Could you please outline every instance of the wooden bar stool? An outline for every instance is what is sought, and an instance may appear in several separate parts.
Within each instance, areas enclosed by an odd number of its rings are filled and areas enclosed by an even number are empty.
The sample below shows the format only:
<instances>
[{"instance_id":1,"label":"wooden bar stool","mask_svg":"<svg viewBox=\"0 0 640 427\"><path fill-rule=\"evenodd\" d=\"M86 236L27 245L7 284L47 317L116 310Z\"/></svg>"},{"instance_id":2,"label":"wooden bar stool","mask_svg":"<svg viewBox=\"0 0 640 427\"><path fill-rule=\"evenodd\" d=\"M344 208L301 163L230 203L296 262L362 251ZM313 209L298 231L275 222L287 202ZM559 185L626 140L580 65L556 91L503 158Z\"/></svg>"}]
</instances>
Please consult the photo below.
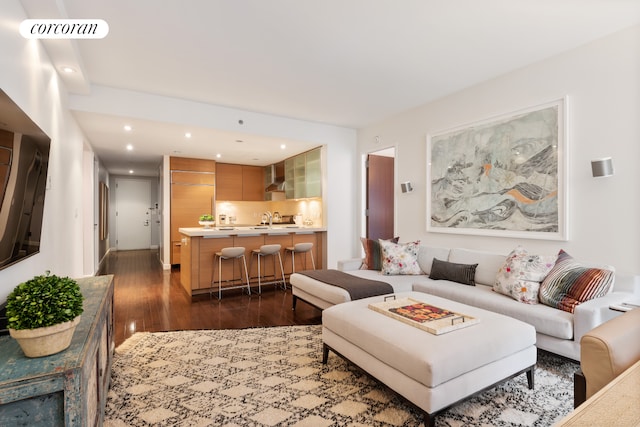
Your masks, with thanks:
<instances>
[{"instance_id":1,"label":"wooden bar stool","mask_svg":"<svg viewBox=\"0 0 640 427\"><path fill-rule=\"evenodd\" d=\"M290 252L292 260L292 269L291 274L295 273L295 253L301 254L305 254L304 259L304 269L307 270L307 260L306 253L310 253L312 264L314 270L316 269L313 254L313 243L298 243L293 246L285 248L285 254Z\"/></svg>"},{"instance_id":2,"label":"wooden bar stool","mask_svg":"<svg viewBox=\"0 0 640 427\"><path fill-rule=\"evenodd\" d=\"M233 264L231 265L235 266L235 261L242 259L240 285L233 285L236 280L235 277L235 267L233 270L231 282L232 286L225 286L225 290L232 289L237 289L245 287L242 281L242 268L243 266L246 280L246 287L249 295L251 293L249 279L245 255L245 247L227 247L214 254L214 263L212 271L212 285L210 293L210 299L213 291L213 285L215 282L215 266L217 260L218 268L218 299L221 299L222 283L222 260L232 260Z\"/></svg>"},{"instance_id":3,"label":"wooden bar stool","mask_svg":"<svg viewBox=\"0 0 640 427\"><path fill-rule=\"evenodd\" d=\"M251 272L251 268L255 254L257 259L258 285L258 292L261 293L261 284L277 284L281 282L284 290L286 290L286 285L282 261L280 253L281 245L279 244L271 244L269 245L263 245L258 249L254 249L251 256L249 269ZM262 277L269 277L272 275L266 276L261 271L261 259L268 256L273 256L273 281L262 282ZM276 270L276 256L279 262L281 274L281 281L277 279Z\"/></svg>"}]
</instances>

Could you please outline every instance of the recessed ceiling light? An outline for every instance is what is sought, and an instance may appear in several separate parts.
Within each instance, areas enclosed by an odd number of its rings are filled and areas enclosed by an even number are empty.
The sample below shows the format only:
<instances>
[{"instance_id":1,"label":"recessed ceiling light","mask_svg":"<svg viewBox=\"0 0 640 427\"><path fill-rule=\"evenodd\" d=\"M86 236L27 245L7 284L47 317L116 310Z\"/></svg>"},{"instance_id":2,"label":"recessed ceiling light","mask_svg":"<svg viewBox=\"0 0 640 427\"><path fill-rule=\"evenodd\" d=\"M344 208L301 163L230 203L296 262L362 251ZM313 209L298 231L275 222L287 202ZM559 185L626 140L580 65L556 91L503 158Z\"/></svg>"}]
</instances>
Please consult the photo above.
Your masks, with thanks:
<instances>
[{"instance_id":1,"label":"recessed ceiling light","mask_svg":"<svg viewBox=\"0 0 640 427\"><path fill-rule=\"evenodd\" d=\"M191 138L192 134L190 132L186 132L185 135L186 138Z\"/></svg>"},{"instance_id":2,"label":"recessed ceiling light","mask_svg":"<svg viewBox=\"0 0 640 427\"><path fill-rule=\"evenodd\" d=\"M126 148L128 151L132 151L133 150L133 146L130 144L129 143L126 147Z\"/></svg>"},{"instance_id":3,"label":"recessed ceiling light","mask_svg":"<svg viewBox=\"0 0 640 427\"><path fill-rule=\"evenodd\" d=\"M135 172L133 170L129 170L129 174L133 174Z\"/></svg>"},{"instance_id":4,"label":"recessed ceiling light","mask_svg":"<svg viewBox=\"0 0 640 427\"><path fill-rule=\"evenodd\" d=\"M62 66L62 71L66 73L75 73L76 71L75 69L69 66L64 66L63 68Z\"/></svg>"},{"instance_id":5,"label":"recessed ceiling light","mask_svg":"<svg viewBox=\"0 0 640 427\"><path fill-rule=\"evenodd\" d=\"M221 158L222 157L221 154L217 153L219 154L216 154L216 158Z\"/></svg>"},{"instance_id":6,"label":"recessed ceiling light","mask_svg":"<svg viewBox=\"0 0 640 427\"><path fill-rule=\"evenodd\" d=\"M281 144L280 147L281 149L285 149L286 147L286 145L285 144Z\"/></svg>"},{"instance_id":7,"label":"recessed ceiling light","mask_svg":"<svg viewBox=\"0 0 640 427\"><path fill-rule=\"evenodd\" d=\"M132 126L128 125L125 125L124 128L125 131L130 131L132 130Z\"/></svg>"}]
</instances>

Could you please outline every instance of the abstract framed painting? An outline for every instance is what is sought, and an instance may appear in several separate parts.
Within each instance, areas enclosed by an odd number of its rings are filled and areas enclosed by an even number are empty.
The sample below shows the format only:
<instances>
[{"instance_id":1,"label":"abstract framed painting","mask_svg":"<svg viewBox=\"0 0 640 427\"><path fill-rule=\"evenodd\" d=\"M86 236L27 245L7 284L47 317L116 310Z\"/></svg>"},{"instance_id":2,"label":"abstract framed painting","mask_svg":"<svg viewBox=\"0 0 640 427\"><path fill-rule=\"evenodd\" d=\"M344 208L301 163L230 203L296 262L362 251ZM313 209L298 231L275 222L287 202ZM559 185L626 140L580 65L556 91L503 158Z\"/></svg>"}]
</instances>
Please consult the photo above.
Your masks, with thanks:
<instances>
[{"instance_id":1,"label":"abstract framed painting","mask_svg":"<svg viewBox=\"0 0 640 427\"><path fill-rule=\"evenodd\" d=\"M440 132L427 135L427 231L434 232L534 239L567 240L567 128L566 119L567 97L562 99L460 126Z\"/></svg>"}]
</instances>

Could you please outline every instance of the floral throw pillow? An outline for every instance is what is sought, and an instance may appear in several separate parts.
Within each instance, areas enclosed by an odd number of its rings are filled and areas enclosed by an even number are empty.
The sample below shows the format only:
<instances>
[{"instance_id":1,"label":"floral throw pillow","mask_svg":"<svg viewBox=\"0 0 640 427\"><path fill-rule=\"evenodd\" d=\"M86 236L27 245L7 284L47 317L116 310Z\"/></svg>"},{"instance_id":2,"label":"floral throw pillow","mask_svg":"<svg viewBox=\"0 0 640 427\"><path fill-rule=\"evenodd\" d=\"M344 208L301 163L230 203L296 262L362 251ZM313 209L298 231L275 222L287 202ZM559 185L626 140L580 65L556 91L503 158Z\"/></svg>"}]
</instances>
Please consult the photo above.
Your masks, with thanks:
<instances>
[{"instance_id":1,"label":"floral throw pillow","mask_svg":"<svg viewBox=\"0 0 640 427\"><path fill-rule=\"evenodd\" d=\"M520 302L528 304L536 304L540 301L538 296L539 292L540 284L545 278L554 266L557 257L554 255L550 256L536 255L529 254L522 246L518 246L508 255L503 266L499 270L492 290L511 297Z\"/></svg>"},{"instance_id":2,"label":"floral throw pillow","mask_svg":"<svg viewBox=\"0 0 640 427\"><path fill-rule=\"evenodd\" d=\"M423 273L418 264L418 254L420 241L399 244L379 239L379 241L382 251L382 274L387 275L418 275Z\"/></svg>"}]
</instances>

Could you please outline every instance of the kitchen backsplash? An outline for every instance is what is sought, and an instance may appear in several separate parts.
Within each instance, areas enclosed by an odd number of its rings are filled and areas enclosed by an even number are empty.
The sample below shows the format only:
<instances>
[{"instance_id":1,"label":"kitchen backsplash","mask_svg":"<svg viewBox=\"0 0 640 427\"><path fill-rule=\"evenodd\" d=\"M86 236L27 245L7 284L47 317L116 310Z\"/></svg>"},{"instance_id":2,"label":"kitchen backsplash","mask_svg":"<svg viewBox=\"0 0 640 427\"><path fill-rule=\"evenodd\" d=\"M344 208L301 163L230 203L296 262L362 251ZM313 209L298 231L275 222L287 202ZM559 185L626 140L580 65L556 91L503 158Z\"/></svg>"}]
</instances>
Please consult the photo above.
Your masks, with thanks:
<instances>
[{"instance_id":1,"label":"kitchen backsplash","mask_svg":"<svg viewBox=\"0 0 640 427\"><path fill-rule=\"evenodd\" d=\"M259 224L263 213L269 210L271 213L278 212L282 215L292 215L301 214L303 219L313 221L313 225L319 227L323 226L322 213L323 207L322 202L322 198L309 198L298 200L269 201L259 202L252 201L222 202L216 202L216 223L218 223L221 213L227 218L227 222L230 222L230 218L235 218L235 225L252 225Z\"/></svg>"}]
</instances>

